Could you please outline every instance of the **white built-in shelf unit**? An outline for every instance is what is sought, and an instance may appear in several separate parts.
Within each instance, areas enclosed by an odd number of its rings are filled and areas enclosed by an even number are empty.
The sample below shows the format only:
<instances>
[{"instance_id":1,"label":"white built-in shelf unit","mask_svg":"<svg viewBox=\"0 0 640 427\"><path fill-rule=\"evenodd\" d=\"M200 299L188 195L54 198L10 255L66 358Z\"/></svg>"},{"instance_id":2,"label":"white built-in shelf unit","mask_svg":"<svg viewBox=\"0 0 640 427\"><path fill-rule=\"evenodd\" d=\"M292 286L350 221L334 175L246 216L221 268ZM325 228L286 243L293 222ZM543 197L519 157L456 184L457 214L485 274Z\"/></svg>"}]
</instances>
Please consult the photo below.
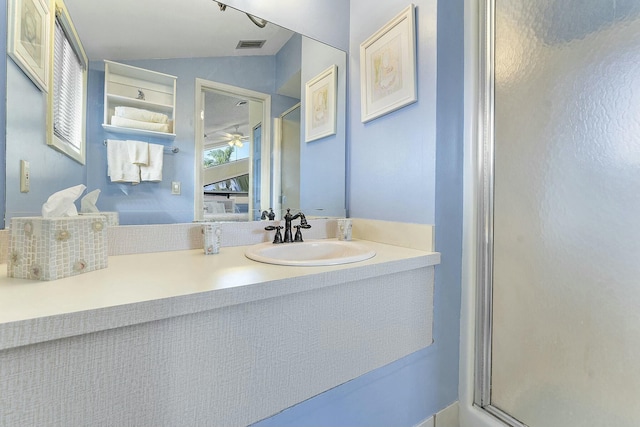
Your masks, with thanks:
<instances>
[{"instance_id":1,"label":"white built-in shelf unit","mask_svg":"<svg viewBox=\"0 0 640 427\"><path fill-rule=\"evenodd\" d=\"M119 63L105 60L104 122L103 120L103 128L110 132L132 135L142 135L168 139L175 138L176 77L170 75L157 72ZM166 114L169 118L169 132L164 132L111 125L111 119L117 106L140 108L158 113ZM144 99L139 99L140 93L144 93Z\"/></svg>"}]
</instances>

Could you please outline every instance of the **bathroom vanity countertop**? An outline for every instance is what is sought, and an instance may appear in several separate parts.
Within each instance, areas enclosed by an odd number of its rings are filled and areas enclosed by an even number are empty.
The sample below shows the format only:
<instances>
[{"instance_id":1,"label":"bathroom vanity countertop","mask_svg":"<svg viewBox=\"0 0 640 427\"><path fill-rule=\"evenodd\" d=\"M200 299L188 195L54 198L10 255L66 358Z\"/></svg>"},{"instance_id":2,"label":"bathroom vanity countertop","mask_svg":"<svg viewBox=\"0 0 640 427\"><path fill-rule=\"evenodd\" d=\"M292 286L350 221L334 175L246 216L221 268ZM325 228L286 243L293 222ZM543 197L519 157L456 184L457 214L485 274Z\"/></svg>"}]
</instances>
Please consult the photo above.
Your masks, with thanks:
<instances>
[{"instance_id":1,"label":"bathroom vanity countertop","mask_svg":"<svg viewBox=\"0 0 640 427\"><path fill-rule=\"evenodd\" d=\"M117 256L109 256L109 268L53 281L40 281L6 278L6 265L0 265L0 349L8 348L188 314L350 282L439 264L440 254L373 242L365 241L377 254L371 259L351 264L315 267L296 267L265 264L247 259L244 255L247 246L225 247L216 255L205 256L202 250L177 251Z\"/></svg>"}]
</instances>

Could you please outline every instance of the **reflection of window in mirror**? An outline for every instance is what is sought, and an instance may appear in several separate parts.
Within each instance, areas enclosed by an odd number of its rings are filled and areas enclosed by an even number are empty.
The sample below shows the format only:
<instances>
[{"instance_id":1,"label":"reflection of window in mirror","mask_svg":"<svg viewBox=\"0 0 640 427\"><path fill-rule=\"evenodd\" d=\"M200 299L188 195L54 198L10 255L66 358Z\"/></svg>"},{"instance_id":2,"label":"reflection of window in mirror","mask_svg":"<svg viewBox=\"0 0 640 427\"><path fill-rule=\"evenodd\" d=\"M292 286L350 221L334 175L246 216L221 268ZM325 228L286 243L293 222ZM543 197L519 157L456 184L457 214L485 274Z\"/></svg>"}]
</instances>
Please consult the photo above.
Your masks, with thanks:
<instances>
[{"instance_id":1,"label":"reflection of window in mirror","mask_svg":"<svg viewBox=\"0 0 640 427\"><path fill-rule=\"evenodd\" d=\"M55 21L52 70L52 81L50 86L47 131L48 135L47 143L80 163L85 164L85 128L87 81L87 58L64 3L60 0L56 0L55 8L56 12Z\"/></svg>"},{"instance_id":2,"label":"reflection of window in mirror","mask_svg":"<svg viewBox=\"0 0 640 427\"><path fill-rule=\"evenodd\" d=\"M209 149L205 149L203 157L203 166L206 168L248 158L249 156L249 145L247 143L241 147L233 146Z\"/></svg>"}]
</instances>

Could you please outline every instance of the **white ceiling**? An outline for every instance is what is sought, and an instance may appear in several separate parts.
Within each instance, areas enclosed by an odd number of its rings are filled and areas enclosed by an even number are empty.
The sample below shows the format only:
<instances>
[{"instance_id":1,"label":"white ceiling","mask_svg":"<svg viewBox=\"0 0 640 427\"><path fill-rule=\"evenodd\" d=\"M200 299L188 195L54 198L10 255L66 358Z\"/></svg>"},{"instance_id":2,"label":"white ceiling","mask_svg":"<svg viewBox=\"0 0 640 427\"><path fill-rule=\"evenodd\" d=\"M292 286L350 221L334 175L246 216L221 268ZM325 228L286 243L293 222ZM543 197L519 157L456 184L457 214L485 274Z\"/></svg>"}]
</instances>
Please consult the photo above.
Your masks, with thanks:
<instances>
[{"instance_id":1,"label":"white ceiling","mask_svg":"<svg viewBox=\"0 0 640 427\"><path fill-rule=\"evenodd\" d=\"M255 55L275 55L294 33L270 23L262 29L252 23L245 14L229 7L222 13L216 1L208 0L112 0L108 1L64 0L88 56L90 60L110 59L115 60L180 58ZM267 40L262 49L236 49L239 40L261 40Z\"/></svg>"}]
</instances>

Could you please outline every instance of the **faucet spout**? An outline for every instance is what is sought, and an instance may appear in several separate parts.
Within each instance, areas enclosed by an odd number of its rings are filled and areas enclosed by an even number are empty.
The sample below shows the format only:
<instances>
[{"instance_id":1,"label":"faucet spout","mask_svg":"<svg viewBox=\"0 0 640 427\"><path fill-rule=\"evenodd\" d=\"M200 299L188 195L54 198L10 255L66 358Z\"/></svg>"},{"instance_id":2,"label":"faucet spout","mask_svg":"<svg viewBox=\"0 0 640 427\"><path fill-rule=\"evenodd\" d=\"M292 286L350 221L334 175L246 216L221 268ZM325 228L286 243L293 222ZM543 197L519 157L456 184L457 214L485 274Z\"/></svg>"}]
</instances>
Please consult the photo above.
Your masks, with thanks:
<instances>
[{"instance_id":1,"label":"faucet spout","mask_svg":"<svg viewBox=\"0 0 640 427\"><path fill-rule=\"evenodd\" d=\"M290 213L290 209L287 209L287 213L284 217L285 223L285 227L283 243L287 243L297 241L302 241L302 237L300 232L300 228L304 228L307 229L312 227L308 224L305 215L301 212L296 213L298 214L293 215ZM300 217L300 225L295 227L299 228L296 234L296 239L294 239L292 232L292 221Z\"/></svg>"},{"instance_id":2,"label":"faucet spout","mask_svg":"<svg viewBox=\"0 0 640 427\"><path fill-rule=\"evenodd\" d=\"M269 212L265 211L267 210L262 211L261 216L261 220L266 220L267 218L270 220L274 220L275 218L275 213L274 213L272 208L269 208Z\"/></svg>"}]
</instances>

